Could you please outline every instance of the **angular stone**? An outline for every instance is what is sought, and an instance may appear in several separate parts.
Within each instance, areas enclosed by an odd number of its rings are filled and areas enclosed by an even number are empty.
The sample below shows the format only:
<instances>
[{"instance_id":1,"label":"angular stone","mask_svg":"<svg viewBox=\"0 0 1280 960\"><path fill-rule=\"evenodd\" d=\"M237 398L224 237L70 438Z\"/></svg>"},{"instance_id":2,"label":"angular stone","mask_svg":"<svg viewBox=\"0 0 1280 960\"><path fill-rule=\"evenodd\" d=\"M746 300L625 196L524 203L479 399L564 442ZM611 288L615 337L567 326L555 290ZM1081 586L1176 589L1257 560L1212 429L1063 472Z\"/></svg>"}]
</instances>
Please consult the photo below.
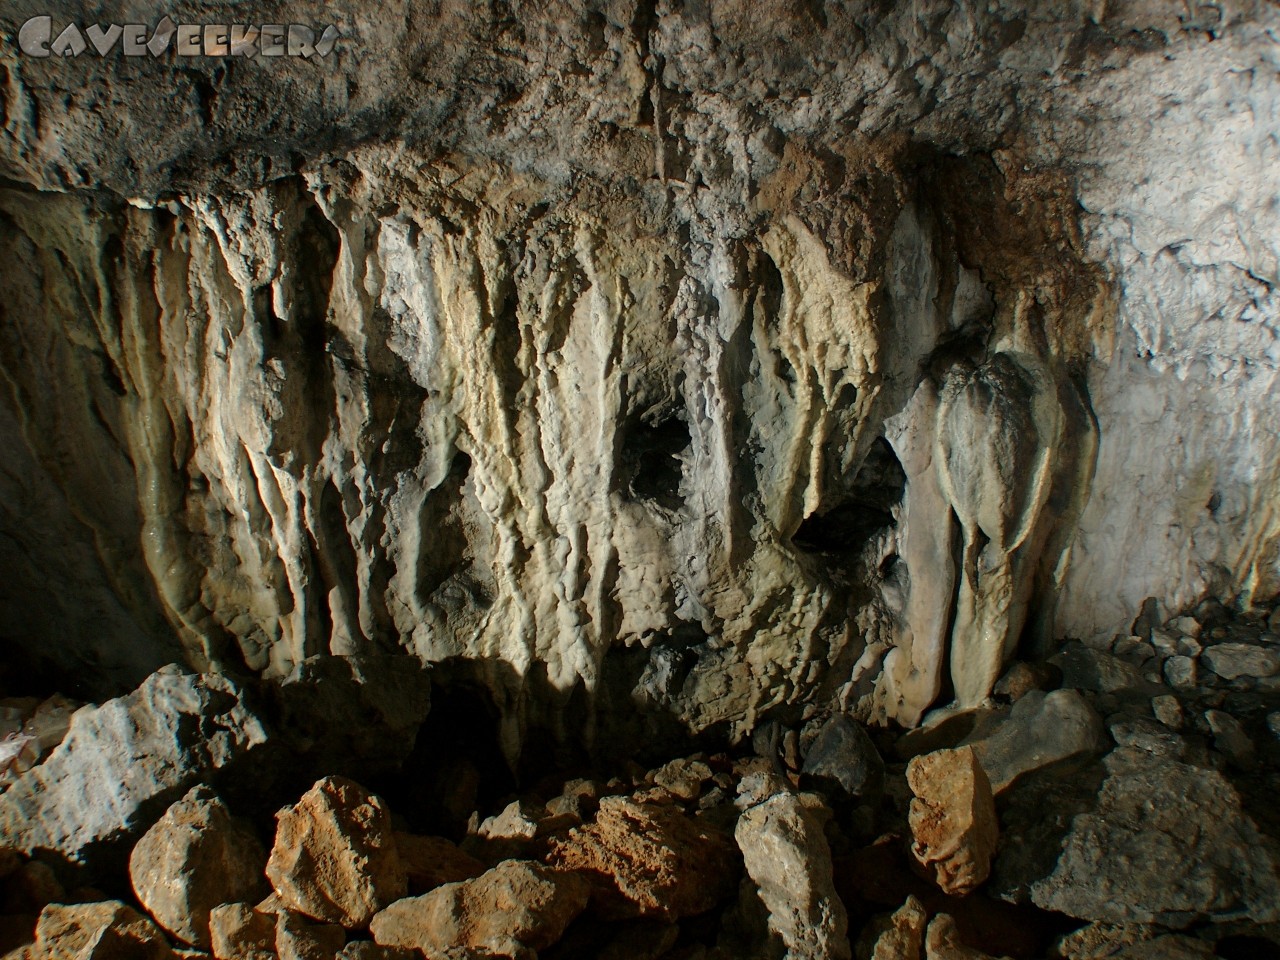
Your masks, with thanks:
<instances>
[{"instance_id":1,"label":"angular stone","mask_svg":"<svg viewBox=\"0 0 1280 960\"><path fill-rule=\"evenodd\" d=\"M486 870L484 864L460 849L450 841L441 837L415 835L401 832L395 832L395 843L401 863L406 873L408 892L414 895L424 893L445 883L458 882L478 876Z\"/></svg>"},{"instance_id":2,"label":"angular stone","mask_svg":"<svg viewBox=\"0 0 1280 960\"><path fill-rule=\"evenodd\" d=\"M1163 666L1163 675L1170 686L1180 690L1189 690L1195 688L1198 682L1198 669L1196 660L1182 655L1168 657Z\"/></svg>"},{"instance_id":3,"label":"angular stone","mask_svg":"<svg viewBox=\"0 0 1280 960\"><path fill-rule=\"evenodd\" d=\"M875 745L859 723L841 714L835 714L822 725L807 752L802 770L805 775L835 783L849 797L875 801L883 790L884 762Z\"/></svg>"},{"instance_id":4,"label":"angular stone","mask_svg":"<svg viewBox=\"0 0 1280 960\"><path fill-rule=\"evenodd\" d=\"M1078 643L1069 643L1049 661L1059 667L1063 674L1062 687L1099 693L1146 692L1150 695L1159 691L1151 690L1151 684L1144 680L1139 669L1135 666L1110 654L1090 648Z\"/></svg>"},{"instance_id":5,"label":"angular stone","mask_svg":"<svg viewBox=\"0 0 1280 960\"><path fill-rule=\"evenodd\" d=\"M293 911L285 910L276 915L276 928L275 947L279 960L332 960L345 944L346 934L342 927L336 924L314 923L307 918Z\"/></svg>"},{"instance_id":6,"label":"angular stone","mask_svg":"<svg viewBox=\"0 0 1280 960\"><path fill-rule=\"evenodd\" d=\"M824 824L830 813L815 795L798 795L784 790L747 809L738 820L735 836L748 872L767 911L769 930L784 942L788 957L798 960L847 960L851 955L846 911L833 885L831 854L824 833Z\"/></svg>"},{"instance_id":7,"label":"angular stone","mask_svg":"<svg viewBox=\"0 0 1280 960\"><path fill-rule=\"evenodd\" d=\"M588 902L589 889L582 877L524 861L504 861L475 879L446 884L422 896L401 899L376 915L369 926L376 942L381 945L415 948L432 957L458 947L500 952L518 946L540 951L556 942L570 922L580 914Z\"/></svg>"},{"instance_id":8,"label":"angular stone","mask_svg":"<svg viewBox=\"0 0 1280 960\"><path fill-rule=\"evenodd\" d=\"M1061 689L1047 693L1032 691L1016 702L1007 714L998 714L985 718L962 744L972 746L995 794L1003 793L1020 775L1072 757L1103 753L1107 747L1106 732L1101 718L1077 690Z\"/></svg>"},{"instance_id":9,"label":"angular stone","mask_svg":"<svg viewBox=\"0 0 1280 960\"><path fill-rule=\"evenodd\" d=\"M395 846L390 814L383 801L354 782L340 777L325 777L292 806L277 814L277 834L265 872L285 906L315 919L354 929L364 928L377 911L405 895L408 883Z\"/></svg>"},{"instance_id":10,"label":"angular stone","mask_svg":"<svg viewBox=\"0 0 1280 960\"><path fill-rule=\"evenodd\" d=\"M1218 643L1206 648L1201 658L1205 665L1218 676L1229 681L1247 677L1256 679L1274 676L1280 672L1280 650L1243 643Z\"/></svg>"},{"instance_id":11,"label":"angular stone","mask_svg":"<svg viewBox=\"0 0 1280 960\"><path fill-rule=\"evenodd\" d=\"M1254 743L1236 718L1222 710L1207 710L1204 715L1206 721L1214 737L1214 747L1240 769L1251 770L1256 766L1256 749Z\"/></svg>"},{"instance_id":12,"label":"angular stone","mask_svg":"<svg viewBox=\"0 0 1280 960\"><path fill-rule=\"evenodd\" d=\"M119 901L69 905L49 904L40 914L30 960L155 960L175 960L175 956L159 928L151 921Z\"/></svg>"},{"instance_id":13,"label":"angular stone","mask_svg":"<svg viewBox=\"0 0 1280 960\"><path fill-rule=\"evenodd\" d=\"M210 911L209 927L212 953L219 960L267 960L275 955L276 914L256 910L246 903L229 903L220 905Z\"/></svg>"},{"instance_id":14,"label":"angular stone","mask_svg":"<svg viewBox=\"0 0 1280 960\"><path fill-rule=\"evenodd\" d=\"M705 912L731 896L736 888L738 872L732 842L719 831L684 814L676 805L637 802L621 796L602 798L595 822L571 830L567 837L554 840L547 861L560 868L582 872L594 881L597 911L612 919L651 917L671 921Z\"/></svg>"},{"instance_id":15,"label":"angular stone","mask_svg":"<svg viewBox=\"0 0 1280 960\"><path fill-rule=\"evenodd\" d=\"M1151 719L1140 717L1130 717L1113 722L1110 728L1112 736L1119 746L1139 749L1158 757L1177 759L1183 759L1187 752L1187 743L1180 735Z\"/></svg>"},{"instance_id":16,"label":"angular stone","mask_svg":"<svg viewBox=\"0 0 1280 960\"><path fill-rule=\"evenodd\" d=\"M953 918L949 914L939 913L930 921L925 938L925 960L994 960L988 954L964 944L961 940Z\"/></svg>"},{"instance_id":17,"label":"angular stone","mask_svg":"<svg viewBox=\"0 0 1280 960\"><path fill-rule=\"evenodd\" d=\"M165 930L187 943L207 950L210 945L210 911L222 903L262 898L268 889L263 873L267 853L249 825L233 818L228 808L207 785L196 786L167 810L163 817L144 834L130 855L129 876L139 902Z\"/></svg>"},{"instance_id":18,"label":"angular stone","mask_svg":"<svg viewBox=\"0 0 1280 960\"><path fill-rule=\"evenodd\" d=\"M1155 651L1160 657L1165 658L1179 654L1179 636L1175 633L1168 632L1164 630L1158 629L1152 632L1151 643Z\"/></svg>"},{"instance_id":19,"label":"angular stone","mask_svg":"<svg viewBox=\"0 0 1280 960\"><path fill-rule=\"evenodd\" d=\"M71 860L102 869L122 863L127 846L193 785L215 777L267 741L267 732L261 721L246 707L240 690L232 680L222 675L184 675L166 669L149 677L135 692L96 707L83 708L75 713L66 737L44 762L21 777L0 799L0 835L23 853L41 849L57 852Z\"/></svg>"},{"instance_id":20,"label":"angular stone","mask_svg":"<svg viewBox=\"0 0 1280 960\"><path fill-rule=\"evenodd\" d=\"M945 893L968 894L988 877L998 837L996 811L989 781L972 747L963 746L952 750L944 750L914 758L907 766L907 779L915 798L910 802L909 820L913 836L912 855Z\"/></svg>"},{"instance_id":21,"label":"angular stone","mask_svg":"<svg viewBox=\"0 0 1280 960\"><path fill-rule=\"evenodd\" d=\"M1184 712L1180 701L1173 695L1166 694L1154 697L1151 701L1152 711L1156 719L1170 730L1177 731L1181 730L1185 720Z\"/></svg>"},{"instance_id":22,"label":"angular stone","mask_svg":"<svg viewBox=\"0 0 1280 960\"><path fill-rule=\"evenodd\" d=\"M915 896L908 896L907 901L890 916L881 921L870 924L864 929L855 955L861 960L921 960L928 917L925 907Z\"/></svg>"},{"instance_id":23,"label":"angular stone","mask_svg":"<svg viewBox=\"0 0 1280 960\"><path fill-rule=\"evenodd\" d=\"M712 769L703 761L684 758L679 758L671 761L654 771L653 776L655 784L681 800L690 801L697 800L701 793L703 784L712 777Z\"/></svg>"},{"instance_id":24,"label":"angular stone","mask_svg":"<svg viewBox=\"0 0 1280 960\"><path fill-rule=\"evenodd\" d=\"M1280 920L1280 878L1254 823L1241 809L1239 798L1232 786L1217 772L1153 755L1130 747L1115 749L1105 760L1107 775L1092 810L1073 816L1051 873L1030 885L1031 899L1039 906L1088 921L1158 923L1177 929L1201 919L1222 920L1247 917L1259 923ZM1043 819L1049 811L1032 812Z\"/></svg>"}]
</instances>

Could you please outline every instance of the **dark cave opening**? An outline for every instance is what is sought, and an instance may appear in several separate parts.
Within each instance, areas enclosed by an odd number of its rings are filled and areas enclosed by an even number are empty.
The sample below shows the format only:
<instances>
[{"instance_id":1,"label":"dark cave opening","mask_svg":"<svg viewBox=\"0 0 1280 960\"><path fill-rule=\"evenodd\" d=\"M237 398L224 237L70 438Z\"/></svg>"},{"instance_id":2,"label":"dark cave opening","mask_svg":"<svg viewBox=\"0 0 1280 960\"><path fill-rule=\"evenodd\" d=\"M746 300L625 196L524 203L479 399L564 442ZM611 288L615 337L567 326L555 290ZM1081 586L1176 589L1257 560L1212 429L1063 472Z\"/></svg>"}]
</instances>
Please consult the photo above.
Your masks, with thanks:
<instances>
[{"instance_id":1,"label":"dark cave opening","mask_svg":"<svg viewBox=\"0 0 1280 960\"><path fill-rule=\"evenodd\" d=\"M873 444L846 493L835 505L806 517L791 540L802 552L835 558L848 558L854 556L877 534L896 525L892 511L902 500L906 485L906 475L893 449L885 438L879 437Z\"/></svg>"},{"instance_id":2,"label":"dark cave opening","mask_svg":"<svg viewBox=\"0 0 1280 960\"><path fill-rule=\"evenodd\" d=\"M636 418L622 434L621 462L625 493L633 501L646 501L671 511L682 509L685 501L680 491L684 464L683 457L690 447L692 439L688 424L681 416L674 414L663 415L649 413Z\"/></svg>"}]
</instances>

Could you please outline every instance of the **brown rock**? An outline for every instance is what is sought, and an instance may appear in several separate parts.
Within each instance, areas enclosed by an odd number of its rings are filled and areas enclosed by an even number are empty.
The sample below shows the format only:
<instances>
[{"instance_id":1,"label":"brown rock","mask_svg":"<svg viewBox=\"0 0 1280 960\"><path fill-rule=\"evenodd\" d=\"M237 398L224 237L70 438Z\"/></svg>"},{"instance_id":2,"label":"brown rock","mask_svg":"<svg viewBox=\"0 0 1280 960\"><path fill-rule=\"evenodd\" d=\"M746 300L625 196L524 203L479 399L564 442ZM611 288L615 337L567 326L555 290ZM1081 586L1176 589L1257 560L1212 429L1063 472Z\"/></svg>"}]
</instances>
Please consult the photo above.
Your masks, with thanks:
<instances>
[{"instance_id":1,"label":"brown rock","mask_svg":"<svg viewBox=\"0 0 1280 960\"><path fill-rule=\"evenodd\" d=\"M709 765L700 760L683 758L670 761L653 772L653 783L679 799L687 801L696 800L700 795L703 783L711 778L712 771Z\"/></svg>"},{"instance_id":2,"label":"brown rock","mask_svg":"<svg viewBox=\"0 0 1280 960\"><path fill-rule=\"evenodd\" d=\"M604 797L594 823L572 830L566 838L553 842L548 861L562 868L581 871L596 881L596 907L605 918L618 919L645 916L670 921L708 911L735 892L739 869L732 840L720 832L687 816L677 806L638 803L624 797Z\"/></svg>"},{"instance_id":3,"label":"brown rock","mask_svg":"<svg viewBox=\"0 0 1280 960\"><path fill-rule=\"evenodd\" d=\"M867 960L921 960L928 917L926 909L919 899L910 895L904 905L883 921L870 925L864 933L856 955Z\"/></svg>"},{"instance_id":4,"label":"brown rock","mask_svg":"<svg viewBox=\"0 0 1280 960\"><path fill-rule=\"evenodd\" d=\"M378 910L404 896L407 891L406 877L396 849L389 811L383 801L352 781L339 777L326 777L305 794L296 805L277 814L277 835L265 872L285 906L313 918L353 929L364 928Z\"/></svg>"},{"instance_id":5,"label":"brown rock","mask_svg":"<svg viewBox=\"0 0 1280 960\"><path fill-rule=\"evenodd\" d=\"M245 903L231 903L218 906L211 911L209 923L213 955L219 960L268 960L275 955L276 919L273 914L256 910Z\"/></svg>"},{"instance_id":6,"label":"brown rock","mask_svg":"<svg viewBox=\"0 0 1280 960\"><path fill-rule=\"evenodd\" d=\"M259 899L268 889L262 873L267 854L249 825L235 818L211 789L203 785L193 788L144 834L132 851L129 862L130 879L138 900L159 924L182 941L207 950L210 945L210 911L221 903Z\"/></svg>"},{"instance_id":7,"label":"brown rock","mask_svg":"<svg viewBox=\"0 0 1280 960\"><path fill-rule=\"evenodd\" d=\"M990 784L971 747L943 750L917 757L907 765L907 780L915 796L910 805L909 820L913 836L912 852L917 861L945 893L962 894L972 891L988 877L998 837L997 819Z\"/></svg>"},{"instance_id":8,"label":"brown rock","mask_svg":"<svg viewBox=\"0 0 1280 960\"><path fill-rule=\"evenodd\" d=\"M938 914L929 924L925 939L926 953L926 960L993 960L990 956L961 942L953 918L946 914Z\"/></svg>"},{"instance_id":9,"label":"brown rock","mask_svg":"<svg viewBox=\"0 0 1280 960\"><path fill-rule=\"evenodd\" d=\"M314 923L296 912L287 910L276 914L276 931L275 946L279 960L333 960L345 944L346 934L342 927L336 924Z\"/></svg>"},{"instance_id":10,"label":"brown rock","mask_svg":"<svg viewBox=\"0 0 1280 960\"><path fill-rule=\"evenodd\" d=\"M444 885L424 895L401 900L376 915L369 926L377 944L415 948L431 956L459 947L502 953L516 952L522 947L540 951L558 940L570 922L582 912L588 900L588 886L580 877L525 861L505 861L472 880Z\"/></svg>"},{"instance_id":11,"label":"brown rock","mask_svg":"<svg viewBox=\"0 0 1280 960\"><path fill-rule=\"evenodd\" d=\"M119 901L108 901L99 903L74 905L51 904L43 910L37 923L35 944L29 950L31 960L167 960L174 960L174 954L160 929L150 920Z\"/></svg>"},{"instance_id":12,"label":"brown rock","mask_svg":"<svg viewBox=\"0 0 1280 960\"><path fill-rule=\"evenodd\" d=\"M406 873L409 893L413 895L424 893L443 884L464 881L480 875L485 869L484 864L460 849L448 839L397 832L394 836L398 854Z\"/></svg>"},{"instance_id":13,"label":"brown rock","mask_svg":"<svg viewBox=\"0 0 1280 960\"><path fill-rule=\"evenodd\" d=\"M421 951L410 948L386 946L380 945L370 941L354 941L347 944L337 955L336 960L423 960L423 955Z\"/></svg>"}]
</instances>

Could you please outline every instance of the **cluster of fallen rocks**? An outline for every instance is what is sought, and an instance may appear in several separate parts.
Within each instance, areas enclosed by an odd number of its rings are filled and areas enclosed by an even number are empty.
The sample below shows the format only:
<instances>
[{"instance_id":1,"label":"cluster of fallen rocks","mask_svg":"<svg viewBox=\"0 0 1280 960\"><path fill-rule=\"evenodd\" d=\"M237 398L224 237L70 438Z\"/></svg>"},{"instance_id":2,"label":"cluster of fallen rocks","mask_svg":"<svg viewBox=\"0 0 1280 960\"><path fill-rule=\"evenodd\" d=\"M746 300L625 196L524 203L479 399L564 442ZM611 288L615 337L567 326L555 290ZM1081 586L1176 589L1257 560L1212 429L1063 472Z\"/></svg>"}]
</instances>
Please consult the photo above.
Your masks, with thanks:
<instances>
[{"instance_id":1,"label":"cluster of fallen rocks","mask_svg":"<svg viewBox=\"0 0 1280 960\"><path fill-rule=\"evenodd\" d=\"M0 956L22 960L203 957L231 960L596 957L612 960L724 960L746 958L925 960L1266 957L1280 955L1280 812L1272 800L1280 788L1280 618L1236 617L1215 604L1166 620L1152 604L1127 635L1067 645L1046 663L1013 665L988 706L965 712L938 711L923 727L895 737L838 714L761 727L750 750L685 756L648 771L634 764L591 779L553 775L470 821L462 834L431 836L353 778L327 774L267 821L245 813L254 783L269 791L281 737L232 678L165 669L124 698L79 708L65 701L0 701L0 717L42 744L8 779L0 799ZM294 677L308 698L324 700L346 678L370 676L366 700L384 677L373 665L324 661ZM407 728L425 707L414 706L383 713ZM325 701L323 710L352 725L339 703ZM359 751L361 733L353 727L344 746Z\"/></svg>"}]
</instances>

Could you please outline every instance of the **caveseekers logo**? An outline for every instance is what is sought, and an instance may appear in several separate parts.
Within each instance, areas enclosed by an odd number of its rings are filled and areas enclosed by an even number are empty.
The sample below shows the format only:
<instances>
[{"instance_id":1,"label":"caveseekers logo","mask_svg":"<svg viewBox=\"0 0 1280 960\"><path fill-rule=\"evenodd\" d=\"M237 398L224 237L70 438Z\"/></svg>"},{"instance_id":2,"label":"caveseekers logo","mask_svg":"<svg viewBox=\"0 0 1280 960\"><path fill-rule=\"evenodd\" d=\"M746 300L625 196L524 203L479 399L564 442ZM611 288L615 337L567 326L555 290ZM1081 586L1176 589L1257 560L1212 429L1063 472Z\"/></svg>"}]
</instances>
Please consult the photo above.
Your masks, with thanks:
<instances>
[{"instance_id":1,"label":"caveseekers logo","mask_svg":"<svg viewBox=\"0 0 1280 960\"><path fill-rule=\"evenodd\" d=\"M183 57L325 57L332 51L341 34L336 26L329 25L318 35L308 26L297 24L178 24L167 15L153 27L139 24L93 24L83 28L72 22L56 32L51 16L37 16L26 21L19 30L18 44L22 53L31 57L76 57L91 51L102 58L114 53L129 57L160 56L172 47L175 55Z\"/></svg>"}]
</instances>

